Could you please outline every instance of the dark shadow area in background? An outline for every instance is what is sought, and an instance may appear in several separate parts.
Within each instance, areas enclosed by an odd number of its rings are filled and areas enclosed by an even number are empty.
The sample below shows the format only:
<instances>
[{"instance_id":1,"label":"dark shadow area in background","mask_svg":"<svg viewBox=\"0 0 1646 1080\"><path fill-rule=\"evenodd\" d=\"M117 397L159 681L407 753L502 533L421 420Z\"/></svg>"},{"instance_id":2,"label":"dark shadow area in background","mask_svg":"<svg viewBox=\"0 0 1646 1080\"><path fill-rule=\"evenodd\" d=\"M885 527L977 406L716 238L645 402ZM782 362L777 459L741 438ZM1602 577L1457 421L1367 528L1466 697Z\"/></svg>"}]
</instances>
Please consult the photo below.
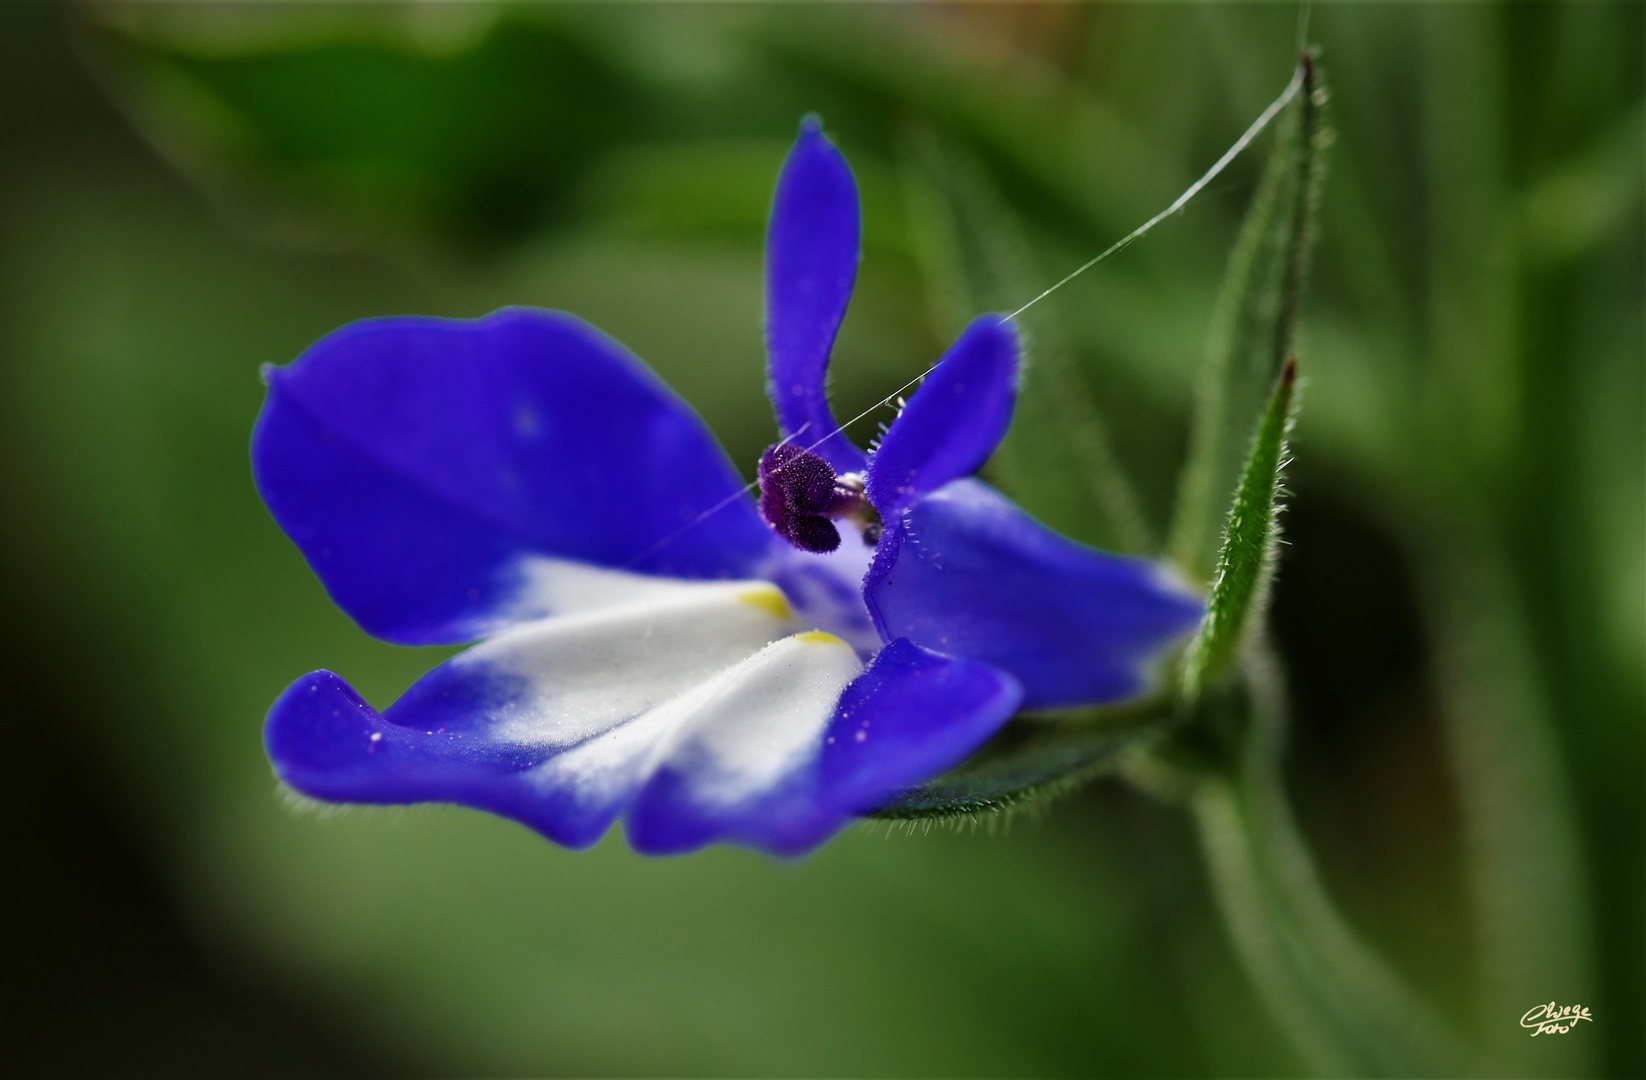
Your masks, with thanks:
<instances>
[{"instance_id":1,"label":"dark shadow area in background","mask_svg":"<svg viewBox=\"0 0 1646 1080\"><path fill-rule=\"evenodd\" d=\"M1434 698L1415 581L1397 544L1334 490L1341 486L1299 464L1292 472L1295 495L1283 513L1282 567L1276 579L1272 629L1285 663L1293 710L1286 768L1296 813L1332 895L1353 926L1426 992L1470 985L1459 973L1473 970L1457 796ZM1436 998L1461 1030L1470 1026L1472 1001Z\"/></svg>"},{"instance_id":2,"label":"dark shadow area in background","mask_svg":"<svg viewBox=\"0 0 1646 1080\"><path fill-rule=\"evenodd\" d=\"M296 1077L383 1075L389 1071L345 1038L346 1018L313 1016L283 997L260 970L230 969L202 952L170 892L150 828L98 747L89 717L142 693L127 682L140 662L118 641L90 641L65 631L50 594L20 555L14 525L4 517L27 463L3 419L10 402L0 400L0 610L6 614L0 645L0 720L7 737L7 878L10 904L7 980L15 988L5 1055L8 1074L22 1076L109 1075ZM100 144L132 149L134 139L68 51L61 9L52 4L0 4L0 199L13 163L40 146Z\"/></svg>"},{"instance_id":3,"label":"dark shadow area in background","mask_svg":"<svg viewBox=\"0 0 1646 1080\"><path fill-rule=\"evenodd\" d=\"M3 599L9 625L27 626L33 633L0 641L0 677L8 688L3 715L12 766L6 789L14 804L6 814L14 829L7 875L14 881L10 981L19 988L6 1055L13 1076L108 1075L306 1077L388 1075L381 1063L370 1062L323 1018L307 1014L271 990L258 971L220 968L193 940L168 889L144 828L114 771L105 767L76 709L99 707L103 688L86 678L84 653L62 649L66 636L52 632L49 612L8 590Z\"/></svg>"}]
</instances>

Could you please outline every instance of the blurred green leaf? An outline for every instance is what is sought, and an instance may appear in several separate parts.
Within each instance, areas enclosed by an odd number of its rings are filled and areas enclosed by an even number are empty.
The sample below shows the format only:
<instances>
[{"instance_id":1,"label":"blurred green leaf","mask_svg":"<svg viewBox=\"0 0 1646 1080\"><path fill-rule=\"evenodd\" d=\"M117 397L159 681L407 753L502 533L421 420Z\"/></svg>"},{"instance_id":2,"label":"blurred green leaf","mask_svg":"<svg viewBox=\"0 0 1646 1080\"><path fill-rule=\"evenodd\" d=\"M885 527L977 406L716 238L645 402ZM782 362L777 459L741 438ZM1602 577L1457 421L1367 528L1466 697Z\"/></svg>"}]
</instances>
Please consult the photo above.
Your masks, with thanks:
<instances>
[{"instance_id":1,"label":"blurred green leaf","mask_svg":"<svg viewBox=\"0 0 1646 1080\"><path fill-rule=\"evenodd\" d=\"M397 33L250 38L228 50L138 33L92 32L90 52L125 93L146 129L176 162L212 187L254 193L265 203L292 203L363 219L378 227L410 227L449 239L491 242L514 237L550 217L593 158L634 137L639 111L634 82L585 40L552 22L518 16L500 19L480 38L441 48L423 47Z\"/></svg>"},{"instance_id":2,"label":"blurred green leaf","mask_svg":"<svg viewBox=\"0 0 1646 1080\"><path fill-rule=\"evenodd\" d=\"M1195 580L1209 580L1219 548L1219 530L1245 466L1250 418L1259 414L1275 376L1292 350L1311 237L1311 223L1323 176L1321 157L1326 141L1322 117L1324 90L1313 60L1305 55L1304 86L1285 121L1231 258L1216 311L1200 387L1188 458L1180 484L1169 552Z\"/></svg>"},{"instance_id":3,"label":"blurred green leaf","mask_svg":"<svg viewBox=\"0 0 1646 1080\"><path fill-rule=\"evenodd\" d=\"M1288 360L1282 369L1255 434L1227 520L1207 611L1185 657L1184 695L1193 701L1204 687L1223 674L1237 654L1255 617L1260 616L1275 569L1281 475L1284 468L1287 436L1294 419L1296 360Z\"/></svg>"},{"instance_id":4,"label":"blurred green leaf","mask_svg":"<svg viewBox=\"0 0 1646 1080\"><path fill-rule=\"evenodd\" d=\"M616 229L636 235L757 239L763 235L775 181L789 147L788 140L721 139L623 147L605 156L584 181L582 205Z\"/></svg>"},{"instance_id":5,"label":"blurred green leaf","mask_svg":"<svg viewBox=\"0 0 1646 1080\"><path fill-rule=\"evenodd\" d=\"M1100 414L1079 371L1054 298L1049 298L1015 320L1022 331L1024 353L1022 379L1012 425L989 463L990 475L1028 511L1059 532L1097 547L1124 552L1145 551L1150 546L1139 501L1111 448ZM928 128L919 128L908 137L905 176L915 243L929 282L941 335L949 338L981 311L1013 311L1041 291L1047 278L1037 272L1024 231L980 164Z\"/></svg>"},{"instance_id":6,"label":"blurred green leaf","mask_svg":"<svg viewBox=\"0 0 1646 1080\"><path fill-rule=\"evenodd\" d=\"M1521 215L1528 261L1535 265L1570 260L1626 226L1629 218L1639 212L1643 165L1639 154L1641 130L1646 130L1646 108L1638 106L1573 158L1529 188L1522 198Z\"/></svg>"},{"instance_id":7,"label":"blurred green leaf","mask_svg":"<svg viewBox=\"0 0 1646 1080\"><path fill-rule=\"evenodd\" d=\"M1426 11L1422 25L1424 177L1432 210L1425 266L1428 324L1425 395L1418 401L1434 498L1427 505L1414 559L1424 580L1425 632L1433 644L1437 710L1447 742L1461 819L1462 854L1476 926L1477 1024L1492 1055L1543 1075L1591 1075L1593 1041L1537 1039L1535 1050L1497 1017L1513 1014L1530 986L1548 987L1544 1000L1585 1001L1594 992L1591 914L1574 798L1561 764L1562 727L1531 642L1541 631L1529 615L1498 524L1537 458L1566 452L1561 436L1552 437L1551 395L1566 392L1567 373L1535 382L1526 342L1533 325L1524 301L1528 264L1515 210L1512 146L1520 135L1506 117L1520 74L1502 11L1480 7L1444 19Z\"/></svg>"}]
</instances>

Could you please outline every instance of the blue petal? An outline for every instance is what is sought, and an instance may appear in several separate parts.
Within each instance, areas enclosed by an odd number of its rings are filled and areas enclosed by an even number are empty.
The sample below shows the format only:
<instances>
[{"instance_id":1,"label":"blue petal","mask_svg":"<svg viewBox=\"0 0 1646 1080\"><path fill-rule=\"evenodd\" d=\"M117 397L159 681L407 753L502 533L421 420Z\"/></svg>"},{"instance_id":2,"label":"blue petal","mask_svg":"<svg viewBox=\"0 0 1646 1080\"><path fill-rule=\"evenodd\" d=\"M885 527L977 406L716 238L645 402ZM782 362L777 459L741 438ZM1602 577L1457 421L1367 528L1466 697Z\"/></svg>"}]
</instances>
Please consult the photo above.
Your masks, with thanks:
<instances>
[{"instance_id":1,"label":"blue petal","mask_svg":"<svg viewBox=\"0 0 1646 1080\"><path fill-rule=\"evenodd\" d=\"M520 779L523 764L517 751L466 738L470 731L439 728L419 730L393 723L377 712L336 674L322 669L299 678L275 701L265 725L265 748L279 778L297 792L328 802L395 804L431 801L459 803L537 825L531 819L541 811L533 792ZM555 838L570 845L578 838L567 835Z\"/></svg>"},{"instance_id":2,"label":"blue petal","mask_svg":"<svg viewBox=\"0 0 1646 1080\"><path fill-rule=\"evenodd\" d=\"M885 637L904 637L929 648L986 662L1012 673L1024 687L1024 707L1040 708L1114 702L1144 689L1146 668L1164 649L1196 625L1204 605L1156 563L1106 554L1057 536L978 480L955 482L915 504L907 514L887 530L865 582L865 596L877 627Z\"/></svg>"},{"instance_id":3,"label":"blue petal","mask_svg":"<svg viewBox=\"0 0 1646 1080\"><path fill-rule=\"evenodd\" d=\"M924 494L978 470L1004 436L1010 422L1017 389L1018 343L1014 325L992 314L976 318L930 373L895 420L871 458L867 476L867 496L887 521Z\"/></svg>"},{"instance_id":4,"label":"blue petal","mask_svg":"<svg viewBox=\"0 0 1646 1080\"><path fill-rule=\"evenodd\" d=\"M692 410L620 346L573 316L510 308L475 321L411 317L369 320L344 327L316 343L291 366L267 371L269 391L251 443L256 484L277 521L295 541L336 602L371 634L405 644L458 642L549 611L522 593L530 560L548 558L692 578L747 576L774 544L722 452Z\"/></svg>"},{"instance_id":5,"label":"blue petal","mask_svg":"<svg viewBox=\"0 0 1646 1080\"><path fill-rule=\"evenodd\" d=\"M792 634L775 589L761 582L677 587L652 603L518 628L468 651L432 671L381 715L329 671L298 679L274 704L265 729L266 749L280 779L297 791L326 801L374 803L455 802L517 820L566 846L594 844L626 809L633 846L648 853L678 852L725 840L789 855L817 845L847 820L962 759L1011 716L1020 694L1012 677L980 664L938 656L902 641L883 649L866 671L850 646L824 633Z\"/></svg>"},{"instance_id":6,"label":"blue petal","mask_svg":"<svg viewBox=\"0 0 1646 1080\"><path fill-rule=\"evenodd\" d=\"M1017 710L1022 700L1022 688L1010 674L976 661L940 654L900 638L883 648L868 669L844 694L825 744L819 769L819 786L836 810L858 815L883 806L890 798L960 763L997 732Z\"/></svg>"},{"instance_id":7,"label":"blue petal","mask_svg":"<svg viewBox=\"0 0 1646 1080\"><path fill-rule=\"evenodd\" d=\"M883 648L864 672L845 689L814 757L765 791L733 804L704 799L702 776L672 763L664 766L648 784L626 817L626 832L634 849L649 854L681 853L718 841L730 841L780 855L798 855L818 845L846 822L889 802L893 797L961 762L991 737L1016 711L1022 691L1011 675L984 664L936 653L899 639Z\"/></svg>"},{"instance_id":8,"label":"blue petal","mask_svg":"<svg viewBox=\"0 0 1646 1080\"><path fill-rule=\"evenodd\" d=\"M752 681L735 675L797 629L791 612L774 586L764 582L693 583L660 579L616 605L516 627L465 651L427 673L380 716L334 675L320 671L297 681L271 708L264 735L268 754L282 780L300 792L329 801L378 803L455 802L517 819L564 845L583 848L599 839L655 769L655 758L682 725L703 717L730 682L732 691ZM819 727L832 711L834 695L859 673L862 664L848 647L804 649L800 674L835 673L836 689L816 706Z\"/></svg>"},{"instance_id":9,"label":"blue petal","mask_svg":"<svg viewBox=\"0 0 1646 1080\"><path fill-rule=\"evenodd\" d=\"M782 433L815 450L839 472L861 471L865 460L862 452L838 431L826 397L825 376L833 344L852 291L860 255L860 221L856 185L850 169L836 148L823 136L817 118L808 116L780 174L768 226L766 254L766 335L768 355L768 390Z\"/></svg>"}]
</instances>

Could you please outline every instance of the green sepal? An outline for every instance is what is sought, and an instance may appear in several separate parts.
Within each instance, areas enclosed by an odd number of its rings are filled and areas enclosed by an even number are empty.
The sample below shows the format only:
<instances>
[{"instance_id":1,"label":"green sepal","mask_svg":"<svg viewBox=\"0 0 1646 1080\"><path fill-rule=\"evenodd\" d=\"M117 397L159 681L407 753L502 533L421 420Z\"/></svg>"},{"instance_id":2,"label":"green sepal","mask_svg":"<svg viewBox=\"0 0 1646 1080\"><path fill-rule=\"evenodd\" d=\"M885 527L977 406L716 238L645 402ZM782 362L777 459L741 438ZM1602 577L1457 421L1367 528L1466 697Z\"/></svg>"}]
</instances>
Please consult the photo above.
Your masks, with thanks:
<instances>
[{"instance_id":1,"label":"green sepal","mask_svg":"<svg viewBox=\"0 0 1646 1080\"><path fill-rule=\"evenodd\" d=\"M1127 752L1160 738L1170 720L1168 708L1156 699L1125 710L1103 710L1103 719L1093 720L1083 716L1056 718L1026 714L1015 719L982 749L956 768L904 794L867 817L885 820L962 818L984 813L1015 810L1060 795L1088 780L1118 768Z\"/></svg>"},{"instance_id":2,"label":"green sepal","mask_svg":"<svg viewBox=\"0 0 1646 1080\"><path fill-rule=\"evenodd\" d=\"M1192 581L1209 582L1219 550L1219 530L1241 477L1252 417L1258 415L1282 365L1292 353L1311 237L1312 221L1323 176L1322 151L1330 140L1323 123L1324 89L1311 55L1301 57L1303 83L1297 102L1287 115L1231 256L1214 314L1186 460L1178 492L1168 552Z\"/></svg>"},{"instance_id":3,"label":"green sepal","mask_svg":"<svg viewBox=\"0 0 1646 1080\"><path fill-rule=\"evenodd\" d=\"M1194 702L1203 688L1221 676L1235 658L1255 616L1261 612L1274 572L1279 532L1278 515L1288 435L1295 417L1296 360L1290 358L1282 368L1250 446L1235 497L1229 510L1207 610L1184 658L1182 691L1185 701Z\"/></svg>"},{"instance_id":4,"label":"green sepal","mask_svg":"<svg viewBox=\"0 0 1646 1080\"><path fill-rule=\"evenodd\" d=\"M1061 534L1106 550L1140 554L1151 548L1140 501L1114 455L1103 420L1082 374L1055 300L1049 298L1015 319L1023 338L1023 365L1013 423L988 464L987 475L1028 512ZM908 136L904 175L914 247L930 286L937 330L948 339L981 311L1014 311L1044 288L1046 277L1037 271L1025 230L978 161L926 128Z\"/></svg>"}]
</instances>

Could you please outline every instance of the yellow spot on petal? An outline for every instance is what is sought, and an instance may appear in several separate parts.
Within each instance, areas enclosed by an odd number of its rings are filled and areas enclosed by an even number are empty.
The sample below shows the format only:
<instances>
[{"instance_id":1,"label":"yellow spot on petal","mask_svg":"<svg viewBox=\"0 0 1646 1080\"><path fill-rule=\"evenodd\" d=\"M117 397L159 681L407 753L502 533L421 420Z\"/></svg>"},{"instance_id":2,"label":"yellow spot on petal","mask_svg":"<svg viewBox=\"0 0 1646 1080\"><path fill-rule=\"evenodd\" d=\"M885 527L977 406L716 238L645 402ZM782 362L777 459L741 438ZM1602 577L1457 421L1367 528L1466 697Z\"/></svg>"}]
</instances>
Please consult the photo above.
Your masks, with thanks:
<instances>
[{"instance_id":1,"label":"yellow spot on petal","mask_svg":"<svg viewBox=\"0 0 1646 1080\"><path fill-rule=\"evenodd\" d=\"M782 593L773 585L754 586L737 596L741 602L773 617L779 620L792 620L794 615Z\"/></svg>"},{"instance_id":2,"label":"yellow spot on petal","mask_svg":"<svg viewBox=\"0 0 1646 1080\"><path fill-rule=\"evenodd\" d=\"M823 631L814 630L801 633L795 636L798 641L809 644L832 645L846 646L844 641L834 635Z\"/></svg>"}]
</instances>

